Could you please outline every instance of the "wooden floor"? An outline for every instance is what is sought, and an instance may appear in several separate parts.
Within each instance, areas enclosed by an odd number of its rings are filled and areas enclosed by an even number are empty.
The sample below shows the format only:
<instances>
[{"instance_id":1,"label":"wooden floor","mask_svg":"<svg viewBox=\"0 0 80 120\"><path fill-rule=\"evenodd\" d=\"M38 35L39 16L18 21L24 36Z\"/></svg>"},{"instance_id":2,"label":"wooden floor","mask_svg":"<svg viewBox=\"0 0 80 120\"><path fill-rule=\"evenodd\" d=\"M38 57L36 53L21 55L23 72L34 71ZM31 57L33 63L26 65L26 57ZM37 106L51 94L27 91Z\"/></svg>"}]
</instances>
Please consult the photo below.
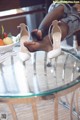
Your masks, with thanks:
<instances>
[{"instance_id":1,"label":"wooden floor","mask_svg":"<svg viewBox=\"0 0 80 120\"><path fill-rule=\"evenodd\" d=\"M38 114L38 120L55 120L54 117L54 101L52 98L51 100L45 101L41 101L41 102L37 104ZM34 120L33 117L32 108L30 104L16 104L18 105L14 105L14 106L17 116L18 119L16 120ZM65 108L64 106L59 104L58 119L59 120L71 120L70 117L70 113L69 109ZM7 105L5 104L0 104L0 114L6 114L8 119L7 120L13 120L12 117L11 112L9 110ZM78 120L77 117L76 118L73 114L73 120ZM3 120L2 118L1 120ZM5 120L7 119L3 119Z\"/></svg>"}]
</instances>

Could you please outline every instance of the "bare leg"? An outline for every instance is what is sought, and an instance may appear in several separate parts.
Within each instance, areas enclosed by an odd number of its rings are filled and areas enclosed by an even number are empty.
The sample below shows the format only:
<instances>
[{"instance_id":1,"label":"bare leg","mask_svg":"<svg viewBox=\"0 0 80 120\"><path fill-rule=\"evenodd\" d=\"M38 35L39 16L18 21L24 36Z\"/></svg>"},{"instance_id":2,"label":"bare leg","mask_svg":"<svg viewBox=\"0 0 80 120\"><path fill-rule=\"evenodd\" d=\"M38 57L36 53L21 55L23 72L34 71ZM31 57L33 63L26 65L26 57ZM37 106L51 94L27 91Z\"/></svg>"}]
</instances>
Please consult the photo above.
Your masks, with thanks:
<instances>
[{"instance_id":1,"label":"bare leg","mask_svg":"<svg viewBox=\"0 0 80 120\"><path fill-rule=\"evenodd\" d=\"M38 29L33 30L31 34L32 34L33 39L42 40L42 36L43 38L46 34L47 35L49 27L52 23L52 21L56 20L60 20L62 17L64 13L64 7L65 6L61 5L57 7L47 14L43 20L42 20L41 24L40 24Z\"/></svg>"},{"instance_id":2,"label":"bare leg","mask_svg":"<svg viewBox=\"0 0 80 120\"><path fill-rule=\"evenodd\" d=\"M30 52L39 51L44 51L48 52L48 51L52 50L52 46L48 36L47 34L41 41L36 41L26 42L24 43L25 47L27 47L28 48ZM62 40L67 36L68 32L68 25L66 23L62 22L60 24L59 22L60 29L61 27L62 35Z\"/></svg>"},{"instance_id":3,"label":"bare leg","mask_svg":"<svg viewBox=\"0 0 80 120\"><path fill-rule=\"evenodd\" d=\"M51 44L48 36L46 32L46 35L42 35L45 34L45 31L48 31L49 28L52 23L52 21L57 20L61 20L62 17L64 13L64 6L61 5L59 6L49 13L48 13L41 23L39 27L39 30L37 30L37 29L32 32L33 34L33 36L37 36L32 38L34 38L33 41L35 42L26 42L24 43L25 47L27 47L29 50L30 51L32 52L41 50L45 51L49 52L48 51L52 50L52 46ZM61 27L62 35L62 40L68 35L71 33L73 34L73 32L75 32L78 28L79 30L80 26L77 27L77 25L80 25L80 21L77 19L75 22L76 16L73 17L72 15L72 20L70 16L68 16L68 17L63 20L64 19L62 19L64 22L59 23L60 29ZM74 24L76 21L76 25ZM71 22L72 21L74 22ZM69 24L66 24L67 23ZM35 35L34 34L35 32Z\"/></svg>"}]
</instances>

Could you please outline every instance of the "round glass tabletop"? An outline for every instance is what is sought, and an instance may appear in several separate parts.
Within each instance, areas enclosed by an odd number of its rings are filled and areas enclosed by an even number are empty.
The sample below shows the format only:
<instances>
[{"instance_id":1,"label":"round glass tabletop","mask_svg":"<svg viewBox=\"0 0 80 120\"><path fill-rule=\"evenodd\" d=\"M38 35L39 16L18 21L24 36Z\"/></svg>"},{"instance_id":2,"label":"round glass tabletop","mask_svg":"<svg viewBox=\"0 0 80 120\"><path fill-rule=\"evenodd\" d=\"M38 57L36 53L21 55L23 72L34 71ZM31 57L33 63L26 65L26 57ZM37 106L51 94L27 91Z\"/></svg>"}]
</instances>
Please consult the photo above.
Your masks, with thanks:
<instances>
[{"instance_id":1,"label":"round glass tabletop","mask_svg":"<svg viewBox=\"0 0 80 120\"><path fill-rule=\"evenodd\" d=\"M0 98L27 98L35 96L44 96L56 93L57 92L62 91L71 87L79 83L80 83L80 56L73 52L65 50L63 50L61 55L51 60L50 61L47 57L47 53L40 51L41 52L31 53L31 59L27 61L24 62L19 58L17 50L16 52L10 52L3 55L0 60ZM5 56L6 54L6 58ZM6 59L3 59L4 58Z\"/></svg>"}]
</instances>

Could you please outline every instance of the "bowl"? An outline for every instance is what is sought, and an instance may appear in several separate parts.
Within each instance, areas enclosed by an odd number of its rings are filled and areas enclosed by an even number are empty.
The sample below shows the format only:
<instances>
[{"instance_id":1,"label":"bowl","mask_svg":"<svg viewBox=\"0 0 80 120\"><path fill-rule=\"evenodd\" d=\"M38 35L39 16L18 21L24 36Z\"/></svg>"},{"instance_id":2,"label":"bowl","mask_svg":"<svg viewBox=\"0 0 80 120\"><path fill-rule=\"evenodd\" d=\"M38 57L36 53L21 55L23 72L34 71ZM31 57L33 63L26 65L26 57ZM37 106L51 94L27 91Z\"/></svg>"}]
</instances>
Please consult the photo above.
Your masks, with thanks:
<instances>
[{"instance_id":1,"label":"bowl","mask_svg":"<svg viewBox=\"0 0 80 120\"><path fill-rule=\"evenodd\" d=\"M20 37L20 35L16 35L18 36L12 36L13 43L8 45L0 46L0 54L3 54L12 50L13 50L14 47L18 44Z\"/></svg>"}]
</instances>

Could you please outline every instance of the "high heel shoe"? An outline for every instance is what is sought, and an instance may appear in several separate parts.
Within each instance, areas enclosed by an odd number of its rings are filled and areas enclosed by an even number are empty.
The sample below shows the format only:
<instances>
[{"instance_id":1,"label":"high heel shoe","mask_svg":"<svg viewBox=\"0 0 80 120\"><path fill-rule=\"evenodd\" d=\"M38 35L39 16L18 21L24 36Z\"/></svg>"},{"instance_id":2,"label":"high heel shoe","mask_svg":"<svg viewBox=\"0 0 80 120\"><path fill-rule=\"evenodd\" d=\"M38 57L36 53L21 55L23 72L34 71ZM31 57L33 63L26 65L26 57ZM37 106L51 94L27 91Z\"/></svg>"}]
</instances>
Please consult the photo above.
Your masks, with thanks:
<instances>
[{"instance_id":1,"label":"high heel shoe","mask_svg":"<svg viewBox=\"0 0 80 120\"><path fill-rule=\"evenodd\" d=\"M30 59L31 55L27 48L24 46L24 42L26 41L29 41L30 37L30 33L28 27L28 26L23 23L22 23L17 27L21 29L20 32L20 49L19 56L22 61L25 61ZM27 29L26 30L26 28L27 28Z\"/></svg>"},{"instance_id":2,"label":"high heel shoe","mask_svg":"<svg viewBox=\"0 0 80 120\"><path fill-rule=\"evenodd\" d=\"M61 39L62 35L60 27L58 25L59 21L56 20L52 22L52 24L49 29L49 36L51 37L49 37L53 48L54 49L48 52L48 58L51 59L56 57L60 55L61 53L61 46L60 48ZM52 42L51 40L52 37Z\"/></svg>"}]
</instances>

